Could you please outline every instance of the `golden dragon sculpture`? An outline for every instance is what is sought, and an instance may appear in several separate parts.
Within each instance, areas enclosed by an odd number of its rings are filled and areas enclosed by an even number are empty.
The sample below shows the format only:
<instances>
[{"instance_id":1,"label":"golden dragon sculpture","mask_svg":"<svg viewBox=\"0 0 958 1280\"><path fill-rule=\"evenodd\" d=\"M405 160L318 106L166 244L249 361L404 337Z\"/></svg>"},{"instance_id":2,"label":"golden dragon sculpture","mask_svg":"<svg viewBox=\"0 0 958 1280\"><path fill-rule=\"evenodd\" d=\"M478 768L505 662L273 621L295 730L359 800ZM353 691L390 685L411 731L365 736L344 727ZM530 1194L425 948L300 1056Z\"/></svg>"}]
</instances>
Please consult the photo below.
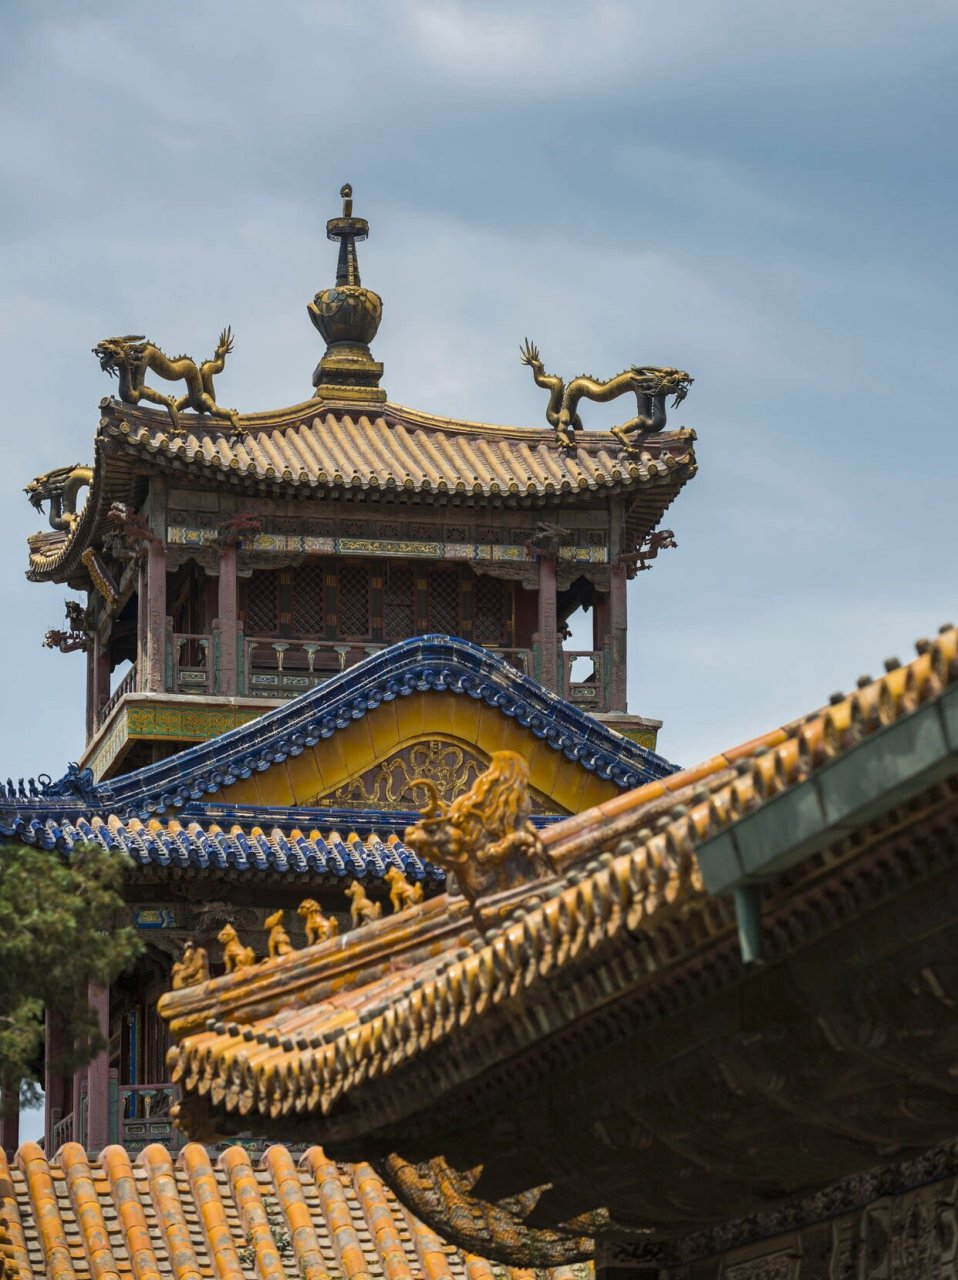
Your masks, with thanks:
<instances>
[{"instance_id":1,"label":"golden dragon sculpture","mask_svg":"<svg viewBox=\"0 0 958 1280\"><path fill-rule=\"evenodd\" d=\"M566 383L560 376L547 373L535 344L526 339L520 349L521 361L532 369L536 384L550 392L545 418L555 430L557 443L566 449L575 447L575 432L584 428L578 409L582 398L605 403L630 392L636 396L637 415L625 423L611 427L611 432L628 451L637 449L636 437L665 429L667 419L666 399L673 395L675 408L685 398L694 379L685 371L669 367L634 366L603 382L583 374Z\"/></svg>"},{"instance_id":2,"label":"golden dragon sculpture","mask_svg":"<svg viewBox=\"0 0 958 1280\"><path fill-rule=\"evenodd\" d=\"M42 511L44 502L49 501L48 519L52 530L71 532L78 520L77 501L80 490L91 485L94 474L93 467L78 464L55 469L37 476L23 490L36 510Z\"/></svg>"},{"instance_id":3,"label":"golden dragon sculpture","mask_svg":"<svg viewBox=\"0 0 958 1280\"><path fill-rule=\"evenodd\" d=\"M188 408L200 415L208 414L212 417L229 421L235 435L245 434L236 410L221 407L215 400L213 377L224 369L226 356L234 349L231 330L228 326L221 334L213 357L198 365L190 356L169 357L157 346L140 335L105 338L92 349L104 371L119 378L119 396L124 403L137 404L141 399L167 407L174 433L183 434L179 413ZM187 394L179 397L168 396L145 384L148 369L167 381L185 381Z\"/></svg>"}]
</instances>

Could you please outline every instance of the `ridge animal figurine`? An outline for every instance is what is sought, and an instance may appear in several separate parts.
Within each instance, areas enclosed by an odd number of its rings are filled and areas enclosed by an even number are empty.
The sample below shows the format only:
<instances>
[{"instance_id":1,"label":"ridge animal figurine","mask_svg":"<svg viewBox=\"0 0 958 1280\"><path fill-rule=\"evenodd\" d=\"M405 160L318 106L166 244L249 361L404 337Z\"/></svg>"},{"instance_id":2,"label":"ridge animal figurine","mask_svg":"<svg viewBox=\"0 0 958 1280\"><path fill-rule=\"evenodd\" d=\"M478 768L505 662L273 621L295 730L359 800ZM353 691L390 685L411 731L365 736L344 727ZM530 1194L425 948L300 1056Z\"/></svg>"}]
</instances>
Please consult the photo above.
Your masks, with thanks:
<instances>
[{"instance_id":1,"label":"ridge animal figurine","mask_svg":"<svg viewBox=\"0 0 958 1280\"><path fill-rule=\"evenodd\" d=\"M324 915L317 901L307 898L300 903L298 909L298 915L304 919L307 942L308 946L315 945L337 935L339 931L339 922L333 915L328 917Z\"/></svg>"},{"instance_id":2,"label":"ridge animal figurine","mask_svg":"<svg viewBox=\"0 0 958 1280\"><path fill-rule=\"evenodd\" d=\"M346 894L351 898L351 913L352 927L356 928L363 924L372 922L380 919L382 910L381 904L369 899L362 885L357 881L353 881L346 890Z\"/></svg>"},{"instance_id":3,"label":"ridge animal figurine","mask_svg":"<svg viewBox=\"0 0 958 1280\"><path fill-rule=\"evenodd\" d=\"M548 873L549 865L538 833L530 820L529 769L525 759L511 750L493 752L487 770L477 778L470 790L448 803L440 798L434 781L422 778L411 785L424 788L429 800L420 811L420 821L404 830L404 844L422 857L454 873L459 887L467 901L474 905L478 898L521 885Z\"/></svg>"},{"instance_id":4,"label":"ridge animal figurine","mask_svg":"<svg viewBox=\"0 0 958 1280\"><path fill-rule=\"evenodd\" d=\"M393 914L422 901L423 896L423 888L420 883L412 884L408 882L400 869L396 867L390 867L385 876L386 881L390 887L389 896Z\"/></svg>"},{"instance_id":5,"label":"ridge animal figurine","mask_svg":"<svg viewBox=\"0 0 958 1280\"><path fill-rule=\"evenodd\" d=\"M241 945L236 930L231 922L227 922L221 929L217 935L217 939L224 947L224 957L225 972L228 974L240 969L251 966L255 963L255 955L252 947Z\"/></svg>"},{"instance_id":6,"label":"ridge animal figurine","mask_svg":"<svg viewBox=\"0 0 958 1280\"><path fill-rule=\"evenodd\" d=\"M279 909L265 920L265 927L269 930L268 945L268 958L274 958L289 954L293 951L289 935L282 923L284 914L283 910Z\"/></svg>"},{"instance_id":7,"label":"ridge animal figurine","mask_svg":"<svg viewBox=\"0 0 958 1280\"><path fill-rule=\"evenodd\" d=\"M207 951L203 948L196 946L192 939L187 939L183 944L182 959L172 965L172 990L179 990L208 981L210 977Z\"/></svg>"}]
</instances>

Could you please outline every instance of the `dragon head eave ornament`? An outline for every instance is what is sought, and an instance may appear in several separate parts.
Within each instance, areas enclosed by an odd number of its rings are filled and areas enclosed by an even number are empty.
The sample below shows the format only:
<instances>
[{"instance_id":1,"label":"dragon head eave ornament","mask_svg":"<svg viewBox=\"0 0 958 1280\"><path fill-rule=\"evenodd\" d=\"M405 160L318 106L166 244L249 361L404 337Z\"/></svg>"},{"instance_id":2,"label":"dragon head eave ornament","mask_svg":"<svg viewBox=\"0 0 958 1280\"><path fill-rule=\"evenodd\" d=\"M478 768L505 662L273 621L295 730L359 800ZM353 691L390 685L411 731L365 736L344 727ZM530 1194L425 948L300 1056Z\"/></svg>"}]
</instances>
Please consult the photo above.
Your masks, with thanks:
<instances>
[{"instance_id":1,"label":"dragon head eave ornament","mask_svg":"<svg viewBox=\"0 0 958 1280\"><path fill-rule=\"evenodd\" d=\"M74 464L55 469L36 477L25 486L24 492L32 506L38 511L43 511L43 502L50 501L48 516L51 529L71 533L79 518L77 503L78 495L82 489L89 488L93 481L94 471L92 467L79 464Z\"/></svg>"},{"instance_id":2,"label":"dragon head eave ornament","mask_svg":"<svg viewBox=\"0 0 958 1280\"><path fill-rule=\"evenodd\" d=\"M547 373L537 347L528 338L520 348L520 360L532 369L536 384L550 392L545 418L555 430L557 443L564 448L574 448L575 432L584 428L578 409L582 398L598 402L608 402L630 392L636 396L636 417L609 429L627 451L639 449L638 438L645 434L663 431L667 422L666 400L673 396L673 408L684 400L694 379L686 371L670 367L634 366L603 382L584 374L566 383L563 378Z\"/></svg>"}]
</instances>

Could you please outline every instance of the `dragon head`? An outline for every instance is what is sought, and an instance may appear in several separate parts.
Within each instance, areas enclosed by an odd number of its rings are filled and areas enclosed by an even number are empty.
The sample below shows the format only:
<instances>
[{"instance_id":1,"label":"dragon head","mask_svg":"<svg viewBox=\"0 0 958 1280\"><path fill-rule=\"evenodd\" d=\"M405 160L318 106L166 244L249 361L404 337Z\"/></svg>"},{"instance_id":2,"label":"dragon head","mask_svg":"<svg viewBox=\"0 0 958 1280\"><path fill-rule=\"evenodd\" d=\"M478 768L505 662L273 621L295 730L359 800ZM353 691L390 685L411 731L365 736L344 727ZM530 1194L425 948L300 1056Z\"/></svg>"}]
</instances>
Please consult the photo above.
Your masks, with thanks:
<instances>
[{"instance_id":1,"label":"dragon head","mask_svg":"<svg viewBox=\"0 0 958 1280\"><path fill-rule=\"evenodd\" d=\"M45 482L48 478L45 474L34 479L24 488L24 492L27 496L29 501L37 511L43 511L43 502L48 497Z\"/></svg>"},{"instance_id":2,"label":"dragon head","mask_svg":"<svg viewBox=\"0 0 958 1280\"><path fill-rule=\"evenodd\" d=\"M101 369L112 376L117 376L119 368L134 364L142 352L141 344L145 342L144 335L127 335L103 339L92 351L99 361Z\"/></svg>"},{"instance_id":3,"label":"dragon head","mask_svg":"<svg viewBox=\"0 0 958 1280\"><path fill-rule=\"evenodd\" d=\"M61 467L37 476L24 487L24 492L36 510L42 511L44 501L62 494L67 482L74 474L82 470L81 465L77 463L70 466Z\"/></svg>"},{"instance_id":4,"label":"dragon head","mask_svg":"<svg viewBox=\"0 0 958 1280\"><path fill-rule=\"evenodd\" d=\"M638 368L633 366L634 372L646 375L654 385L651 389L654 395L674 396L673 406L680 404L686 397L694 379L685 371L670 367L660 368Z\"/></svg>"}]
</instances>

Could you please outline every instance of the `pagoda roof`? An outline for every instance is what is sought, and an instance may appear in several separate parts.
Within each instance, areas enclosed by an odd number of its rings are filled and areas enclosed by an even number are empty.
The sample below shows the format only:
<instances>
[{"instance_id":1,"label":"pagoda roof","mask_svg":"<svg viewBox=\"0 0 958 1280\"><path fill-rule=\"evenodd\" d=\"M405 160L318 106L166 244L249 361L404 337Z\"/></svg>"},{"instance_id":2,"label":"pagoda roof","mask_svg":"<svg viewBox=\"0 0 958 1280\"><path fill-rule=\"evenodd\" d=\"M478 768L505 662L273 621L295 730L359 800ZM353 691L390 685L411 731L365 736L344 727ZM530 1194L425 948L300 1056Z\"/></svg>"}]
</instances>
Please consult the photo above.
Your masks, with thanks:
<instances>
[{"instance_id":1,"label":"pagoda roof","mask_svg":"<svg viewBox=\"0 0 958 1280\"><path fill-rule=\"evenodd\" d=\"M958 630L948 627L933 642L919 642L919 658L799 719L689 769L648 783L541 832L551 871L510 896L508 909L489 908L480 925L463 897L442 896L348 934L334 948L325 943L164 998L159 1006L175 1037L169 1063L185 1094L179 1122L188 1130L268 1127L270 1132L303 1131L305 1115L312 1116L311 1136L394 1151L403 1134L419 1133L427 1092L432 1123L454 1125L496 1093L496 1078L548 1037L565 1036L559 1059L568 1060L575 1031L615 1000L672 984L670 1000L742 978L742 958L755 943L756 920L745 892L733 900L729 890L766 883L769 943L775 955L886 898L893 888L947 864L954 846L944 826L922 846L907 842L907 831L925 840L930 813L948 822L958 768ZM875 1156L867 1122L856 1133L866 1160ZM438 1118L434 1108L440 1098L455 1104ZM544 1209L534 1215L539 1226L550 1220ZM815 873L798 874L812 859Z\"/></svg>"},{"instance_id":2,"label":"pagoda roof","mask_svg":"<svg viewBox=\"0 0 958 1280\"><path fill-rule=\"evenodd\" d=\"M244 436L232 437L207 419L183 414L183 435L172 435L167 414L107 400L96 436L93 478L84 508L71 532L43 531L30 537L29 579L62 581L88 576L80 557L87 548L98 546L109 531L106 517L114 501L136 505L137 482L149 472L173 473L182 484L204 488L225 486L254 495L459 503L482 506L539 507L593 503L613 494L635 495L629 507L629 532L639 539L654 529L683 485L695 474L694 432L687 429L648 434L636 452L626 451L609 432L581 431L572 450L558 448L552 428L525 428L452 420L389 404L371 407L324 405L314 400L277 412L241 416Z\"/></svg>"},{"instance_id":3,"label":"pagoda roof","mask_svg":"<svg viewBox=\"0 0 958 1280\"><path fill-rule=\"evenodd\" d=\"M91 1274L101 1277L218 1277L222 1280L282 1280L293 1273L307 1280L418 1280L498 1280L503 1271L478 1256L461 1253L403 1208L370 1164L335 1163L317 1146L300 1156L277 1144L260 1158L235 1145L217 1155L194 1143L175 1155L156 1143L137 1155L113 1144L97 1156L70 1142L51 1158L35 1143L24 1143L10 1164L0 1150L0 1275L3 1280L86 1280ZM543 1273L556 1280L589 1280L592 1266ZM510 1280L528 1280L530 1273L516 1269L507 1271Z\"/></svg>"}]
</instances>

